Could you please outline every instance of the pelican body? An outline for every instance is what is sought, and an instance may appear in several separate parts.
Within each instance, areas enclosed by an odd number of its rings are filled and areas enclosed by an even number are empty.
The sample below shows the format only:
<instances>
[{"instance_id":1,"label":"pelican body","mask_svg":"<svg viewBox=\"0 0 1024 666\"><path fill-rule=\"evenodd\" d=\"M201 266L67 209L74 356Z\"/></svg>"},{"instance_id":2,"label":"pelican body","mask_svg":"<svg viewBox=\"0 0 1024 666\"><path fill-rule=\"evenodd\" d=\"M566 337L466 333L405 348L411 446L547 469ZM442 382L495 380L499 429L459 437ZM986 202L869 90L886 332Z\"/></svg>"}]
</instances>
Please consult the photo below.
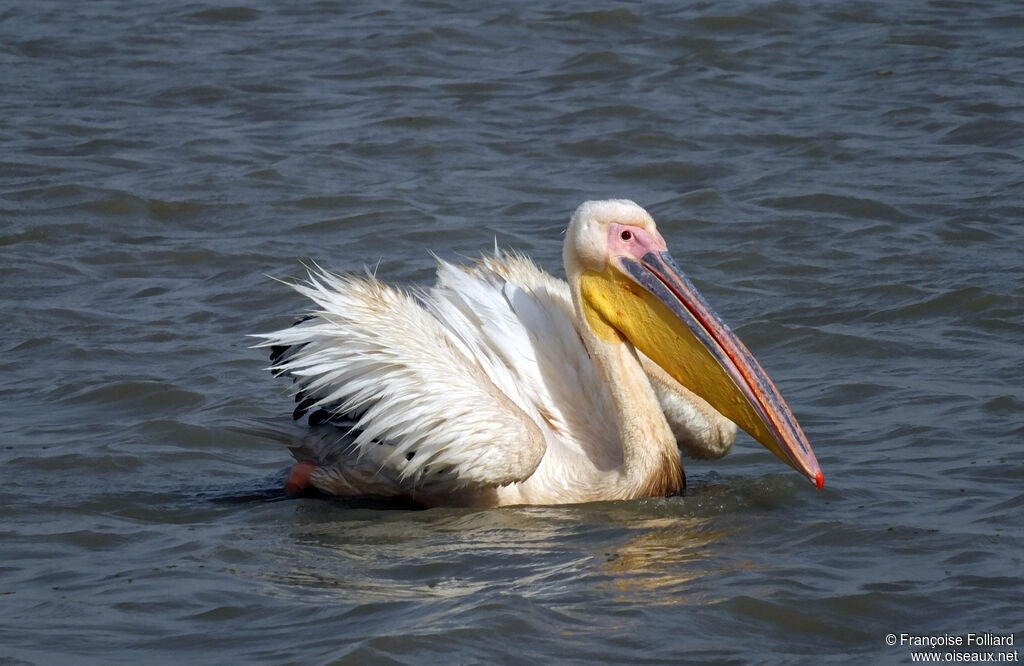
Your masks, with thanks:
<instances>
[{"instance_id":1,"label":"pelican body","mask_svg":"<svg viewBox=\"0 0 1024 666\"><path fill-rule=\"evenodd\" d=\"M408 292L391 288L370 277L340 276L312 269L306 282L292 286L316 305L305 318L289 328L258 336L272 351L272 372L293 378L298 404L294 415L329 431L314 442L291 446L297 462L287 479L286 492L294 495L309 487L333 495L395 497L425 505L488 506L571 503L662 496L681 492L686 484L679 449L699 458L716 458L730 450L738 425L821 489L824 478L805 435L767 374L678 268L648 212L629 200L583 202L571 217L564 244L565 282L556 279L519 254L493 255L463 268L441 261L433 288Z\"/></svg>"}]
</instances>

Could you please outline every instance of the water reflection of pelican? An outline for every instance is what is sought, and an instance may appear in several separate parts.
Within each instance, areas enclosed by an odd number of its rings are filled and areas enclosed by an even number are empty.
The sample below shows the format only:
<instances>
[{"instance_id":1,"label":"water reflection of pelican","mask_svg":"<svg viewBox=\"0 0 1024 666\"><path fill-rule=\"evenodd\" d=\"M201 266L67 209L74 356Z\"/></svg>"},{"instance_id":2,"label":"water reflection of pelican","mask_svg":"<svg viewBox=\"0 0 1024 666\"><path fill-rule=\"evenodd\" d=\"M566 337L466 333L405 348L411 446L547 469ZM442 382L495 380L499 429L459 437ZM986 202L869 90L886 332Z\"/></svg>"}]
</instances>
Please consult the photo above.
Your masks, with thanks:
<instances>
[{"instance_id":1,"label":"water reflection of pelican","mask_svg":"<svg viewBox=\"0 0 1024 666\"><path fill-rule=\"evenodd\" d=\"M715 528L712 519L676 516L646 520L635 526L637 532L627 541L611 547L602 554L604 560L600 571L608 577L606 585L614 591L613 597L623 601L632 601L640 597L648 605L672 605L711 602L715 599L698 598L709 589L706 585L696 585L702 578L723 572L728 569L712 566L708 558L709 546L729 533L729 529Z\"/></svg>"}]
</instances>

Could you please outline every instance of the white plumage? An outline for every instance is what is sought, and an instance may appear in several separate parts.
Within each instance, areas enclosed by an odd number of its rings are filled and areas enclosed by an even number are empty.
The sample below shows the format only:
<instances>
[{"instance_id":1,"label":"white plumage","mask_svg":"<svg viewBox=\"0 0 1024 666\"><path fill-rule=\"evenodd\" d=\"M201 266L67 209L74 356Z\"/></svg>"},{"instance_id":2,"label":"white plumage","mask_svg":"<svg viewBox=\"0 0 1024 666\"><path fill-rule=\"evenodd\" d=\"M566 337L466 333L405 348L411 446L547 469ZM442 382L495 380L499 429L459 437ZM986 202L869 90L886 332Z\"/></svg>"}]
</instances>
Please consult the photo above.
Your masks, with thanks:
<instances>
[{"instance_id":1,"label":"white plumage","mask_svg":"<svg viewBox=\"0 0 1024 666\"><path fill-rule=\"evenodd\" d=\"M730 449L737 427L628 344L608 345L594 336L570 287L581 273L571 264L587 254L586 243L599 242L612 220L656 232L648 214L630 201L584 203L575 215L566 240L568 283L554 278L520 255L493 255L466 267L439 261L436 284L428 290L403 291L382 284L372 277L339 276L317 269L293 288L316 304L309 317L292 327L259 336L275 348L273 372L293 377L302 402L299 410L321 415L337 431L317 445L292 448L300 462L293 474L293 490L309 484L332 494L404 497L425 504L493 505L576 502L678 492L684 483L676 442L702 457L717 457Z\"/></svg>"}]
</instances>

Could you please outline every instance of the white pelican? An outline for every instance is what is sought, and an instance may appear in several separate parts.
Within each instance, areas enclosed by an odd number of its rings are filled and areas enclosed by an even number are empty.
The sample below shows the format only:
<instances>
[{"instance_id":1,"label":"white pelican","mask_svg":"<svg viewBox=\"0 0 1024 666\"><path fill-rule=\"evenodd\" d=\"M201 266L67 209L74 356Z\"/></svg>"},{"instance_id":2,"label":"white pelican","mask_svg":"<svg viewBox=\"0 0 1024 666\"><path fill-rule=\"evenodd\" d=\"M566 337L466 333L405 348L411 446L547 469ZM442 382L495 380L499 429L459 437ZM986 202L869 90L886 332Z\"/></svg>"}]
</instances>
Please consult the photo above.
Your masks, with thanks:
<instances>
[{"instance_id":1,"label":"white pelican","mask_svg":"<svg viewBox=\"0 0 1024 666\"><path fill-rule=\"evenodd\" d=\"M737 424L821 489L824 478L807 440L778 391L753 356L717 316L675 264L649 213L629 200L584 202L574 213L567 229L563 255L567 282L559 281L520 255L489 256L466 268L439 261L436 286L428 290L398 291L370 277L340 276L317 270L294 289L316 303L315 311L292 327L259 336L272 350L272 372L294 378L299 405L294 415L336 426L317 444L293 445L296 461L285 488L291 496L310 486L328 494L403 498L424 505L487 506L568 503L660 496L680 492L685 484L679 447L698 457L719 457L731 448Z\"/></svg>"}]
</instances>

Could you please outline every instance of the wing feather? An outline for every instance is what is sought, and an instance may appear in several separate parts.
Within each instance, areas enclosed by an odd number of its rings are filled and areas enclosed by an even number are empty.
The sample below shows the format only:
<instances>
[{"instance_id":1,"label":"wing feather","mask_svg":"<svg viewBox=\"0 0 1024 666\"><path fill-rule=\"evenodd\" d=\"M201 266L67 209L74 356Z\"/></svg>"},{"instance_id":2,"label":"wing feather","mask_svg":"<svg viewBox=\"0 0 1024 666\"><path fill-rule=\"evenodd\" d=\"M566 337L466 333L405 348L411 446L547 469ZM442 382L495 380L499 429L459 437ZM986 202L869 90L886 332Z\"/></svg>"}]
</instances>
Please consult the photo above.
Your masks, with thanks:
<instances>
[{"instance_id":1,"label":"wing feather","mask_svg":"<svg viewBox=\"0 0 1024 666\"><path fill-rule=\"evenodd\" d=\"M466 344L473 357L486 364L488 376L548 433L549 455L586 457L599 468L611 468L621 463L621 451L609 392L575 329L567 284L549 275L523 256L509 255L486 257L473 266L456 266L440 261L436 286L431 290L427 307Z\"/></svg>"},{"instance_id":2,"label":"wing feather","mask_svg":"<svg viewBox=\"0 0 1024 666\"><path fill-rule=\"evenodd\" d=\"M292 286L316 304L314 317L295 326L262 336L262 346L292 346L294 351L282 355L272 371L295 377L297 389L316 402L312 405L354 418L352 452L359 458L369 457L399 480L414 487L431 467L449 472L460 486L499 486L523 480L533 472L543 456L546 441L536 425L488 376L480 364L467 355L468 348L409 294L386 286L370 278L338 275L311 270L307 281Z\"/></svg>"}]
</instances>

